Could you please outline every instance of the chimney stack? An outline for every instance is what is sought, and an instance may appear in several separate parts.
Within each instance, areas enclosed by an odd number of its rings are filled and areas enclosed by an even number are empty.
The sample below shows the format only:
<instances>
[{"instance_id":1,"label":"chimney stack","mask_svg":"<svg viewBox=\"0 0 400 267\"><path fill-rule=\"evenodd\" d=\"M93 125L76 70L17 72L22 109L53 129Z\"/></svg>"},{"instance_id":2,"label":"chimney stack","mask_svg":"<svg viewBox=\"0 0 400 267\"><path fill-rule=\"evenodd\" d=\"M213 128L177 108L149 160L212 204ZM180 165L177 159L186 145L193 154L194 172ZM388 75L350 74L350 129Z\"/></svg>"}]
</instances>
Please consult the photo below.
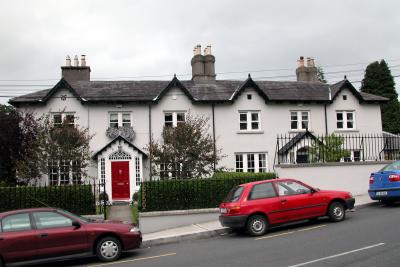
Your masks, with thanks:
<instances>
[{"instance_id":1,"label":"chimney stack","mask_svg":"<svg viewBox=\"0 0 400 267\"><path fill-rule=\"evenodd\" d=\"M192 80L195 81L215 81L216 76L215 71L215 57L212 55L211 50L211 45L208 45L204 50L204 55L201 54L201 45L197 45L194 49L194 55L191 61L192 69Z\"/></svg>"},{"instance_id":2,"label":"chimney stack","mask_svg":"<svg viewBox=\"0 0 400 267\"><path fill-rule=\"evenodd\" d=\"M90 73L91 71L89 66L86 66L86 60L85 55L81 55L81 65L79 65L79 61L77 55L74 56L74 63L72 67L71 63L71 59L67 54L66 61L66 66L62 66L61 68L62 72L62 77L70 83L73 83L79 81L90 81Z\"/></svg>"},{"instance_id":3,"label":"chimney stack","mask_svg":"<svg viewBox=\"0 0 400 267\"><path fill-rule=\"evenodd\" d=\"M307 65L305 66L304 62L304 58L302 55L298 61L298 67L296 70L297 81L308 82L316 82L318 81L317 72L317 68L315 67L315 63L313 58L309 57L307 57Z\"/></svg>"}]
</instances>

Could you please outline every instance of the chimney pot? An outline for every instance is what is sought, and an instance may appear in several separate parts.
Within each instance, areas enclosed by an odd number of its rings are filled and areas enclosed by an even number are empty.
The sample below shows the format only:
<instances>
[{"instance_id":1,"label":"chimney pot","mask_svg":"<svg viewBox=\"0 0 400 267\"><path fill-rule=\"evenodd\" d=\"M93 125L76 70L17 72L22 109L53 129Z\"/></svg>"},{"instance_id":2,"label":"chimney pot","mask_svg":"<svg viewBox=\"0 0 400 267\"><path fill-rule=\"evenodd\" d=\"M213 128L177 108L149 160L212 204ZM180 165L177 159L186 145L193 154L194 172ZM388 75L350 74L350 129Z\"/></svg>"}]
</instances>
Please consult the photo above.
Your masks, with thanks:
<instances>
[{"instance_id":1,"label":"chimney pot","mask_svg":"<svg viewBox=\"0 0 400 267\"><path fill-rule=\"evenodd\" d=\"M204 55L212 55L211 49L211 45L207 45L207 46L204 50Z\"/></svg>"},{"instance_id":2,"label":"chimney pot","mask_svg":"<svg viewBox=\"0 0 400 267\"><path fill-rule=\"evenodd\" d=\"M66 66L69 67L71 66L71 59L69 55L67 55L66 58Z\"/></svg>"},{"instance_id":3,"label":"chimney pot","mask_svg":"<svg viewBox=\"0 0 400 267\"><path fill-rule=\"evenodd\" d=\"M194 56L199 55L201 55L201 45L197 45L195 46L193 52L194 50Z\"/></svg>"},{"instance_id":4,"label":"chimney pot","mask_svg":"<svg viewBox=\"0 0 400 267\"><path fill-rule=\"evenodd\" d=\"M304 58L302 55L298 61L298 67L304 67Z\"/></svg>"},{"instance_id":5,"label":"chimney pot","mask_svg":"<svg viewBox=\"0 0 400 267\"><path fill-rule=\"evenodd\" d=\"M87 66L86 65L85 55L81 55L81 66L83 67Z\"/></svg>"},{"instance_id":6,"label":"chimney pot","mask_svg":"<svg viewBox=\"0 0 400 267\"><path fill-rule=\"evenodd\" d=\"M79 56L75 55L74 60L74 66L77 67L79 66L79 62L78 57Z\"/></svg>"}]
</instances>

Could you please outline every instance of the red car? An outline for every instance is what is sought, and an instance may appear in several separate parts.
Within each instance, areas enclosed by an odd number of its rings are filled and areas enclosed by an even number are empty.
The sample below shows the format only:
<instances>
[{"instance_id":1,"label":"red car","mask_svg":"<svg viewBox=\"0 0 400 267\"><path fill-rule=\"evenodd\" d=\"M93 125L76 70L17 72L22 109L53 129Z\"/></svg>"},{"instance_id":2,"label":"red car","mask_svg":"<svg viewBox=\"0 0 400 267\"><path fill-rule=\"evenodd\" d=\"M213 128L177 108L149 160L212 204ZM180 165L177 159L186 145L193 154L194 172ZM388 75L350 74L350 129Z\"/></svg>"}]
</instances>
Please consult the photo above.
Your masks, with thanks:
<instances>
[{"instance_id":1,"label":"red car","mask_svg":"<svg viewBox=\"0 0 400 267\"><path fill-rule=\"evenodd\" d=\"M299 220L310 219L327 216L334 222L345 220L345 210L354 208L355 200L350 192L338 191L319 190L294 179L275 179L273 180L258 181L240 185L233 188L227 196L223 203L220 204L220 221L223 226L239 229L246 229L250 235L257 236L265 234L270 225L276 225Z\"/></svg>"},{"instance_id":2,"label":"red car","mask_svg":"<svg viewBox=\"0 0 400 267\"><path fill-rule=\"evenodd\" d=\"M122 250L129 250L137 248L141 245L142 237L140 230L132 224L119 222L97 221L89 220L62 210L51 208L37 208L33 209L18 210L0 213L0 266L16 263L38 263L56 260L86 256L95 255L102 261L112 261L118 259Z\"/></svg>"}]
</instances>

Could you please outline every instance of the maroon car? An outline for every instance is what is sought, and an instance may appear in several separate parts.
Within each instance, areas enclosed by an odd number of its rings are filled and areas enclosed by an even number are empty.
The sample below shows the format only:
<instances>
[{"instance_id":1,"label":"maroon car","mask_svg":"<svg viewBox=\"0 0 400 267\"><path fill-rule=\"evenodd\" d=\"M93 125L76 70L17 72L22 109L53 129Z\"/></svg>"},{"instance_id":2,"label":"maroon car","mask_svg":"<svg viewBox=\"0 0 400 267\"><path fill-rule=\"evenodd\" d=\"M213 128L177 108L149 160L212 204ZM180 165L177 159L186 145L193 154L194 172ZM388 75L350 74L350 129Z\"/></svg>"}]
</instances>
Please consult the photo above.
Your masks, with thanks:
<instances>
[{"instance_id":1,"label":"maroon car","mask_svg":"<svg viewBox=\"0 0 400 267\"><path fill-rule=\"evenodd\" d=\"M89 220L65 211L53 208L37 208L31 209L18 210L0 213L0 266L16 263L36 263L84 256L95 255L102 261L112 261L118 259L123 251L137 248L141 245L142 237L140 230L133 224L114 221L97 221Z\"/></svg>"}]
</instances>

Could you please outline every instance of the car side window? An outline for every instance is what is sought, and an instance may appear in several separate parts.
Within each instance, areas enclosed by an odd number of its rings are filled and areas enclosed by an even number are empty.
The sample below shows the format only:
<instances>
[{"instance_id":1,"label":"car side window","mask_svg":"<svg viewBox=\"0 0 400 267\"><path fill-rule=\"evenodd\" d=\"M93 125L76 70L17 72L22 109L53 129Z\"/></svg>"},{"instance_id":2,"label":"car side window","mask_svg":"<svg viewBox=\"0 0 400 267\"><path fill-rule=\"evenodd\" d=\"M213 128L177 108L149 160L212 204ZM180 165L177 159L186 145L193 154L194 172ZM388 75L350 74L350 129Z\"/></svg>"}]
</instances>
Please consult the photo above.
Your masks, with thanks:
<instances>
[{"instance_id":1,"label":"car side window","mask_svg":"<svg viewBox=\"0 0 400 267\"><path fill-rule=\"evenodd\" d=\"M269 198L276 197L276 193L274 188L272 182L268 182L266 183L265 183L254 185L251 191L249 196L249 200L259 199L264 198Z\"/></svg>"},{"instance_id":2,"label":"car side window","mask_svg":"<svg viewBox=\"0 0 400 267\"><path fill-rule=\"evenodd\" d=\"M3 232L7 232L22 231L31 230L32 228L30 220L29 213L22 213L18 214L10 215L8 216L3 218L1 223Z\"/></svg>"},{"instance_id":3,"label":"car side window","mask_svg":"<svg viewBox=\"0 0 400 267\"><path fill-rule=\"evenodd\" d=\"M279 182L277 183L278 187L278 191L280 196L291 195L307 194L311 192L311 189L299 183L292 181L282 181L284 182Z\"/></svg>"},{"instance_id":4,"label":"car side window","mask_svg":"<svg viewBox=\"0 0 400 267\"><path fill-rule=\"evenodd\" d=\"M37 229L45 229L50 228L67 227L72 226L72 221L71 219L60 214L55 212L34 212L33 215L36 225Z\"/></svg>"}]
</instances>

